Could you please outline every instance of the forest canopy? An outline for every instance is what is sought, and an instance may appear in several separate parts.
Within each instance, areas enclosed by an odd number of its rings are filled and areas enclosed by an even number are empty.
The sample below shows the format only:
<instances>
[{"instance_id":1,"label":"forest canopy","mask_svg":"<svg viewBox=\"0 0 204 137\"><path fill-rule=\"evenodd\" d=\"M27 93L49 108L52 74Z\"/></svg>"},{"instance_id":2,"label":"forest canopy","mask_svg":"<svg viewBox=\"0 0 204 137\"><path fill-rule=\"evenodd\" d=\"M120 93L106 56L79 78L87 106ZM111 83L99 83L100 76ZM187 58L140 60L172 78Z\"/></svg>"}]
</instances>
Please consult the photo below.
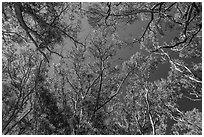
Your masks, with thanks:
<instances>
[{"instance_id":1,"label":"forest canopy","mask_svg":"<svg viewBox=\"0 0 204 137\"><path fill-rule=\"evenodd\" d=\"M81 2L2 2L2 134L17 135L169 135L202 135L202 130L202 7L202 2L97 2L93 3ZM124 26L134 30L134 34L130 35L120 31ZM168 69L161 69L162 65L166 65ZM167 76L161 76L164 71ZM123 34L128 39L122 38ZM126 59L120 58L127 55ZM158 73L159 78L154 78ZM128 49L128 53L123 52Z\"/></svg>"}]
</instances>

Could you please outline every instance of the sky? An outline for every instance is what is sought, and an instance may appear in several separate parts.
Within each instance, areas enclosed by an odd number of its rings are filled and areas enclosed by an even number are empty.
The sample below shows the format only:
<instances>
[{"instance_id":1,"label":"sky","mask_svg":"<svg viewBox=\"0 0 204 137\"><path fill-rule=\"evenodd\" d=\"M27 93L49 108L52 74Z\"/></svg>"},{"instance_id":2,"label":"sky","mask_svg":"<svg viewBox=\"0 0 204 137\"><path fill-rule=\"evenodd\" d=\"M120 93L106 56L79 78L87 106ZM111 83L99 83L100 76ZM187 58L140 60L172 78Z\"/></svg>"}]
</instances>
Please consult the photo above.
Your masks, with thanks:
<instances>
[{"instance_id":1,"label":"sky","mask_svg":"<svg viewBox=\"0 0 204 137\"><path fill-rule=\"evenodd\" d=\"M148 20L145 21L139 20L131 24L120 24L117 28L117 33L121 40L128 42L130 42L135 38L139 38L143 32L148 23ZM139 43L136 43L132 46L123 48L119 51L117 53L112 59L112 63L110 63L114 66L117 65L121 65L123 61L128 60L129 60L131 56L137 52L140 52L145 55L148 55L149 53L143 49L141 49ZM179 27L174 25L173 29L164 31L164 35L162 35L158 34L159 41L159 45L163 45L165 43L169 44L180 32ZM150 77L149 81L154 82L152 81L158 80L162 78L167 78L168 74L168 72L170 69L170 65L169 63L165 63L163 64L159 64L158 68L155 72L150 75ZM186 111L191 110L195 107L202 111L202 103L201 101L197 102L191 101L186 98L184 98L178 102L181 110ZM78 35L79 40L83 41L89 33L93 31L94 30L90 27L88 23L87 18L84 18L80 21L82 21L82 32ZM63 51L66 51L70 49L74 46L72 41L68 39L67 38L64 42L64 46L59 48L59 51L62 51L64 55L67 54ZM168 52L172 59L181 59L178 54L179 53L169 50L165 50ZM189 64L193 62L201 62L201 59L188 59L182 58L185 62ZM53 55L53 62L51 63L59 63L59 58L57 55ZM176 11L172 10L172 14ZM202 78L201 73L197 75L200 75ZM52 68L51 70L50 74L51 72L52 74Z\"/></svg>"},{"instance_id":2,"label":"sky","mask_svg":"<svg viewBox=\"0 0 204 137\"><path fill-rule=\"evenodd\" d=\"M146 27L148 23L148 20L145 21L139 20L131 24L120 24L117 28L117 33L120 39L126 42L131 42L135 38L139 38L142 34ZM140 52L145 55L148 55L149 53L143 49L141 49L139 43L135 43L134 45L127 47L122 48L111 60L112 60L112 66L121 65L123 61L128 60L129 60L131 56L137 52ZM167 78L168 74L169 69L170 71L170 65L169 63L165 63L163 64L159 64L158 68L155 72L150 75L150 77L149 81L152 82L158 80L162 78ZM180 32L178 26L173 26L175 27L171 30L166 30L163 35L158 34L159 41L159 45L163 45L165 43L169 44ZM196 107L197 108L201 111L202 111L202 101L195 102L190 100L186 98L182 98L182 99L178 101L179 107L180 110L185 111L189 111ZM82 21L82 31L79 35L78 37L80 41L83 41L89 33L93 31L94 30L90 27L88 23L87 18L84 18L80 21ZM74 46L73 42L69 39L65 39L63 46L59 46L58 51L63 53L63 55L66 55L67 53L63 51L68 51ZM173 51L169 50L167 51L172 58L172 59L176 59L180 58L178 54L179 53L177 53ZM201 59L191 59L187 58L187 59L182 58L185 62L189 64L193 62L201 62ZM55 64L59 63L60 58L56 55L52 55L53 59L51 63L51 64L55 63ZM175 122L169 119L167 123L171 125ZM51 65L50 74L51 76L53 72L53 65ZM123 93L122 95L121 93L121 98L123 98L125 93ZM201 78L203 74L199 74ZM168 133L171 129L167 129ZM174 11L172 11L173 15ZM121 90L124 91L126 90Z\"/></svg>"},{"instance_id":3,"label":"sky","mask_svg":"<svg viewBox=\"0 0 204 137\"><path fill-rule=\"evenodd\" d=\"M126 41L131 40L134 38L138 38L142 33L144 31L144 27L146 27L148 21L137 21L131 25L120 28L118 33L122 40ZM202 113L202 101L194 102L196 101L190 101L190 100L186 98L183 98L178 101L179 109L183 111L189 111L195 108L199 109ZM164 64L159 64L158 68L154 73L150 75L150 77L149 81L153 81L158 80L161 78L167 78L168 74L168 71L170 71L170 63L166 63ZM159 45L163 45L165 43L169 44L175 37L179 35L180 31L178 27L179 26L173 26L175 27L171 30L167 30L163 36L162 35L158 35L159 39ZM118 53L117 57L120 58L127 60L131 57L131 55L138 51L142 52L144 54L149 54L143 50L141 50L139 44L135 44L133 48L129 48L123 49ZM178 53L169 50L167 51L172 58L173 59L178 59L180 58L178 54ZM195 62L201 62L201 59L191 59L187 58L187 59L182 58L184 61L190 65L190 63ZM173 120L169 119L168 121L168 125L172 125L175 123ZM167 134L169 134L171 126L168 126L167 130ZM202 77L202 74L200 72L199 77L203 78ZM183 91L184 93L187 91ZM116 62L119 63L120 61Z\"/></svg>"},{"instance_id":4,"label":"sky","mask_svg":"<svg viewBox=\"0 0 204 137\"><path fill-rule=\"evenodd\" d=\"M119 31L119 36L120 36L122 40L128 40L132 39L129 37L134 37L138 38L142 33L144 31L144 27L146 27L148 21L142 22L144 21L138 21L140 22L136 22L131 25L125 27L120 30ZM170 63L166 63L162 64L159 64L158 69L152 74L151 75L149 81L153 81L158 80L161 78L165 78L168 76L168 72L170 69ZM188 111L193 109L195 107L202 111L202 101L195 102L185 98L183 98L178 102L179 104L180 109L184 111ZM158 36L159 38L159 44L161 45L165 43L170 44L170 43L175 37L179 35L180 31L178 28L178 26L176 26L172 29L174 30L168 30L166 31L164 36ZM146 55L147 54L149 54L143 50L141 50L139 44L135 44L133 48L130 48L122 49L117 56L119 57L117 58L129 59L134 53L138 51L141 52ZM189 66L192 62L201 62L201 59L195 58L196 59L188 58L183 58L179 57L178 53L170 50L166 51L168 52L172 59L180 59L184 60ZM202 78L201 74L202 73L198 74L198 77Z\"/></svg>"},{"instance_id":5,"label":"sky","mask_svg":"<svg viewBox=\"0 0 204 137\"><path fill-rule=\"evenodd\" d=\"M119 27L118 28L117 32L121 40L129 42L130 41L134 39L132 38L138 38L143 33L144 29L148 22L149 21L137 21L130 25L123 25L123 24ZM113 57L113 64L116 65L121 64L124 60L128 60L135 53L139 51L146 55L148 55L148 54L144 49L140 49L140 47L138 43L134 43L133 47L128 47L124 48L117 52L116 56ZM158 80L161 78L166 78L168 75L168 71L170 70L170 66L169 62L164 64L159 64L159 66L157 70L152 74L151 75L149 80L152 81ZM190 101L189 99L183 98L178 102L179 104L179 108L184 111L188 111L193 109L195 107L202 111L202 101L198 102ZM159 44L163 44L164 42L169 43L173 38L179 34L179 31L176 26L173 31L167 31L164 36L159 36ZM83 39L92 31L93 31L89 25L86 18L85 17L82 21L82 33L79 34L79 38ZM74 46L71 40L68 39L64 41L64 46L60 48L59 47L59 51L65 51L70 49ZM184 59L186 63L190 64L192 62L197 62L202 60L200 59ZM168 52L172 58L180 58L178 54L172 51L168 51ZM54 60L50 63L59 63L59 57L56 55L52 55ZM170 121L170 125L174 122ZM51 70L50 74L51 72L52 74L52 68ZM62 53L65 54L67 53Z\"/></svg>"}]
</instances>

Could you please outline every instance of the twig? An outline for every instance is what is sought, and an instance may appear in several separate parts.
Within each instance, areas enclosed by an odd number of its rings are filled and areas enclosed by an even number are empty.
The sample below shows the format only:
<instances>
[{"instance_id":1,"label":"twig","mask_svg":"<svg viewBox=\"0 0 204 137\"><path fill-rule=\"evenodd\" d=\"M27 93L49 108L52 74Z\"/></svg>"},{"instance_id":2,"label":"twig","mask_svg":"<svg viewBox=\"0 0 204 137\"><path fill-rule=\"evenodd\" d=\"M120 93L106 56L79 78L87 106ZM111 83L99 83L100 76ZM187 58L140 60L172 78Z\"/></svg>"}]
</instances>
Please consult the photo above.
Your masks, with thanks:
<instances>
[{"instance_id":1,"label":"twig","mask_svg":"<svg viewBox=\"0 0 204 137\"><path fill-rule=\"evenodd\" d=\"M130 74L134 69L132 70L125 76L120 84L118 89L117 90L114 94L115 95L113 95L106 101L104 102L106 103L104 103L95 110L97 111L107 104L108 103L116 96L117 96L119 92L122 87L122 85L123 85L125 81L128 77Z\"/></svg>"},{"instance_id":2,"label":"twig","mask_svg":"<svg viewBox=\"0 0 204 137\"><path fill-rule=\"evenodd\" d=\"M87 96L90 89L93 85L98 79L100 76L99 74L92 82L88 88L87 89L85 93L85 98Z\"/></svg>"},{"instance_id":3,"label":"twig","mask_svg":"<svg viewBox=\"0 0 204 137\"><path fill-rule=\"evenodd\" d=\"M100 96L102 88L103 80L103 72L104 68L103 70L103 63L101 58L101 64L100 75L100 79L99 88L96 100L96 102L95 106L94 111L91 118L93 118L97 110L98 105L100 100Z\"/></svg>"},{"instance_id":4,"label":"twig","mask_svg":"<svg viewBox=\"0 0 204 137\"><path fill-rule=\"evenodd\" d=\"M60 54L56 52L49 49L49 47L46 47L46 49L52 53L53 53L61 57L62 58L64 58L63 55Z\"/></svg>"},{"instance_id":5,"label":"twig","mask_svg":"<svg viewBox=\"0 0 204 137\"><path fill-rule=\"evenodd\" d=\"M148 24L147 25L145 30L142 35L139 39L138 41L141 42L142 38L143 40L146 33L150 27L151 24L154 19L154 11L157 6L159 6L163 5L163 2L162 2L160 3L159 3L154 6L153 7L149 12L151 13L151 18ZM160 13L160 12L159 11L159 13Z\"/></svg>"},{"instance_id":6,"label":"twig","mask_svg":"<svg viewBox=\"0 0 204 137\"><path fill-rule=\"evenodd\" d=\"M196 98L194 99L187 96L183 96L186 98L192 101L202 101L202 98Z\"/></svg>"}]
</instances>

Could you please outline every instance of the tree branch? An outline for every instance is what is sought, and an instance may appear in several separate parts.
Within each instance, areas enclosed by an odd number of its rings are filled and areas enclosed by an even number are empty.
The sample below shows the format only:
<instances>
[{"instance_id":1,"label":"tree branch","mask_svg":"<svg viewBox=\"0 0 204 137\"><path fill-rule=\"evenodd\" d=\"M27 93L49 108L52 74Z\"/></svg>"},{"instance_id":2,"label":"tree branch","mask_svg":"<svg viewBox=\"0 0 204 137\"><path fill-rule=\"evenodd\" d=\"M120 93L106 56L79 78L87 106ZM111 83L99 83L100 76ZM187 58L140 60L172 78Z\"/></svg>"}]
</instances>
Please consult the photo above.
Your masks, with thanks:
<instances>
[{"instance_id":1,"label":"tree branch","mask_svg":"<svg viewBox=\"0 0 204 137\"><path fill-rule=\"evenodd\" d=\"M39 48L39 47L37 43L34 39L29 32L29 31L34 32L34 31L27 26L23 19L22 12L22 7L21 3L18 2L14 4L14 5L16 16L17 19L20 24L20 25L26 32L29 37L35 45L37 49L44 57L49 64L49 61L47 57L44 52L42 52Z\"/></svg>"},{"instance_id":2,"label":"tree branch","mask_svg":"<svg viewBox=\"0 0 204 137\"><path fill-rule=\"evenodd\" d=\"M87 89L85 93L85 98L87 96L90 89L93 85L98 79L100 76L99 74L92 82L91 84Z\"/></svg>"},{"instance_id":3,"label":"tree branch","mask_svg":"<svg viewBox=\"0 0 204 137\"><path fill-rule=\"evenodd\" d=\"M156 133L155 127L152 115L151 115L149 102L148 97L148 91L145 87L146 94L145 92L145 102L146 100L148 114L151 125L152 129L152 134L155 135Z\"/></svg>"},{"instance_id":4,"label":"tree branch","mask_svg":"<svg viewBox=\"0 0 204 137\"><path fill-rule=\"evenodd\" d=\"M172 120L173 119L175 121L180 122L184 122L192 126L197 128L202 131L202 127L199 126L193 123L186 119L184 113L183 115L183 111L182 113L178 108L174 108L176 107L169 105L171 104L166 104L162 101L163 102L165 107L167 107L167 109L172 113L169 113L169 114ZM171 115L176 112L174 112L174 111L178 112L178 114L181 116L179 117L178 115L178 117ZM173 112L172 109L174 110Z\"/></svg>"},{"instance_id":5,"label":"tree branch","mask_svg":"<svg viewBox=\"0 0 204 137\"><path fill-rule=\"evenodd\" d=\"M5 135L9 133L7 132L9 132L19 123L31 112L33 108L31 107L29 111L22 116L14 125L13 123L13 126L6 131L5 134Z\"/></svg>"},{"instance_id":6,"label":"tree branch","mask_svg":"<svg viewBox=\"0 0 204 137\"><path fill-rule=\"evenodd\" d=\"M154 11L156 7L164 5L163 4L163 2L162 2L160 3L159 3L153 6L151 10L149 11L151 14L151 18L145 29L145 30L142 35L139 39L138 41L141 42L142 38L143 40L146 33L149 29L151 24L154 19ZM156 11L156 13L157 13L157 12ZM159 13L160 13L160 12L159 11Z\"/></svg>"},{"instance_id":7,"label":"tree branch","mask_svg":"<svg viewBox=\"0 0 204 137\"><path fill-rule=\"evenodd\" d=\"M117 90L114 94L115 95L113 95L106 101L104 102L106 103L104 103L95 110L97 111L107 104L108 103L116 96L119 94L120 88L121 90L123 83L124 85L125 80L127 79L130 74L134 69L132 70L125 76L120 84L118 89Z\"/></svg>"},{"instance_id":8,"label":"tree branch","mask_svg":"<svg viewBox=\"0 0 204 137\"><path fill-rule=\"evenodd\" d=\"M53 53L61 57L62 58L64 58L64 56L56 52L51 50L51 49L48 48L50 47L46 47L47 50L51 53Z\"/></svg>"},{"instance_id":9,"label":"tree branch","mask_svg":"<svg viewBox=\"0 0 204 137\"><path fill-rule=\"evenodd\" d=\"M99 88L96 100L96 102L93 114L92 113L92 118L93 118L97 110L97 108L99 104L101 91L102 90L103 76L103 69L104 71L103 67L103 63L101 58L101 64L100 75L100 79Z\"/></svg>"}]
</instances>

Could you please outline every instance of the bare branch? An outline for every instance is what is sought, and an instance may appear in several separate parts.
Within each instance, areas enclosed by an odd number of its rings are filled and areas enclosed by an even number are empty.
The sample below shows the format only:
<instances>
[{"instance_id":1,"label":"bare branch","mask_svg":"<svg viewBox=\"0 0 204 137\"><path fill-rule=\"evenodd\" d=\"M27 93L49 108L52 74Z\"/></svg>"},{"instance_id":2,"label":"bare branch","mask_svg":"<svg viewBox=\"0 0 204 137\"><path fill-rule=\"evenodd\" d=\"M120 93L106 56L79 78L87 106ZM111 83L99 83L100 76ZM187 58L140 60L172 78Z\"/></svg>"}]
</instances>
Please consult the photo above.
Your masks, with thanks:
<instances>
[{"instance_id":1,"label":"bare branch","mask_svg":"<svg viewBox=\"0 0 204 137\"><path fill-rule=\"evenodd\" d=\"M7 134L19 123L31 112L33 108L31 107L29 111L24 114L23 115L17 122L16 121L14 125L13 123L13 126L6 131L5 134L6 135Z\"/></svg>"},{"instance_id":2,"label":"bare branch","mask_svg":"<svg viewBox=\"0 0 204 137\"><path fill-rule=\"evenodd\" d=\"M100 73L100 77L99 88L96 100L96 102L93 114L92 113L92 117L94 117L95 113L97 110L98 105L100 100L100 96L102 88L103 80L103 69L104 71L103 67L103 63L101 59L101 64Z\"/></svg>"},{"instance_id":3,"label":"bare branch","mask_svg":"<svg viewBox=\"0 0 204 137\"><path fill-rule=\"evenodd\" d=\"M48 49L50 48L48 47L45 48L49 50L48 51L57 55L61 57L62 58L64 58L63 55L60 54L56 52L51 50L52 49Z\"/></svg>"},{"instance_id":4,"label":"bare branch","mask_svg":"<svg viewBox=\"0 0 204 137\"><path fill-rule=\"evenodd\" d=\"M99 74L92 82L88 88L87 89L85 93L85 98L87 96L90 89L95 83L98 79L100 76Z\"/></svg>"},{"instance_id":5,"label":"bare branch","mask_svg":"<svg viewBox=\"0 0 204 137\"><path fill-rule=\"evenodd\" d=\"M156 134L155 130L156 132L154 122L150 111L150 107L148 97L148 91L145 87L146 94L145 92L145 100L147 105L147 109L149 118L152 128L152 134L155 135Z\"/></svg>"},{"instance_id":6,"label":"bare branch","mask_svg":"<svg viewBox=\"0 0 204 137\"><path fill-rule=\"evenodd\" d=\"M168 110L172 113L167 113L170 115L171 119L175 120L174 121L187 123L188 124L192 126L197 128L198 129L202 131L202 127L198 126L198 125L191 122L187 119L186 118L182 111L181 111L177 108L173 106L169 105L171 104L166 104L162 101L164 104L164 106L168 108ZM173 113L176 113L172 111L172 109L177 112L180 116L175 117L177 116L173 116Z\"/></svg>"},{"instance_id":7,"label":"bare branch","mask_svg":"<svg viewBox=\"0 0 204 137\"><path fill-rule=\"evenodd\" d=\"M29 37L35 45L36 46L38 51L42 54L48 63L49 63L49 61L47 57L44 52L42 52L39 48L39 47L37 43L31 35L29 31L34 32L34 31L27 26L23 19L22 12L22 7L21 3L15 3L14 5L16 16L21 26L26 32Z\"/></svg>"},{"instance_id":8,"label":"bare branch","mask_svg":"<svg viewBox=\"0 0 204 137\"><path fill-rule=\"evenodd\" d=\"M116 96L119 94L120 88L121 90L123 83L124 85L125 80L127 79L130 74L134 69L132 70L127 74L126 75L121 82L117 90L114 94L115 95L113 95L106 101L100 106L95 110L97 111L107 104L108 103Z\"/></svg>"},{"instance_id":9,"label":"bare branch","mask_svg":"<svg viewBox=\"0 0 204 137\"><path fill-rule=\"evenodd\" d=\"M74 90L77 95L79 95L79 94L75 86L71 83L67 77L66 78L67 81Z\"/></svg>"},{"instance_id":10,"label":"bare branch","mask_svg":"<svg viewBox=\"0 0 204 137\"><path fill-rule=\"evenodd\" d=\"M186 98L192 101L202 101L202 98L194 98L196 99L192 98L191 98L187 96L183 96Z\"/></svg>"},{"instance_id":11,"label":"bare branch","mask_svg":"<svg viewBox=\"0 0 204 137\"><path fill-rule=\"evenodd\" d=\"M143 38L144 40L144 37L147 31L149 30L150 26L154 19L154 11L156 7L164 5L163 4L163 2L159 3L153 6L151 10L152 11L148 11L151 13L151 18L149 22L145 28L145 30L142 35L139 39L138 41L141 42L142 40Z\"/></svg>"},{"instance_id":12,"label":"bare branch","mask_svg":"<svg viewBox=\"0 0 204 137\"><path fill-rule=\"evenodd\" d=\"M27 41L27 39L21 35L15 32L9 31L2 31L2 35L14 36L10 34L12 34L16 35L20 37L24 40Z\"/></svg>"}]
</instances>

